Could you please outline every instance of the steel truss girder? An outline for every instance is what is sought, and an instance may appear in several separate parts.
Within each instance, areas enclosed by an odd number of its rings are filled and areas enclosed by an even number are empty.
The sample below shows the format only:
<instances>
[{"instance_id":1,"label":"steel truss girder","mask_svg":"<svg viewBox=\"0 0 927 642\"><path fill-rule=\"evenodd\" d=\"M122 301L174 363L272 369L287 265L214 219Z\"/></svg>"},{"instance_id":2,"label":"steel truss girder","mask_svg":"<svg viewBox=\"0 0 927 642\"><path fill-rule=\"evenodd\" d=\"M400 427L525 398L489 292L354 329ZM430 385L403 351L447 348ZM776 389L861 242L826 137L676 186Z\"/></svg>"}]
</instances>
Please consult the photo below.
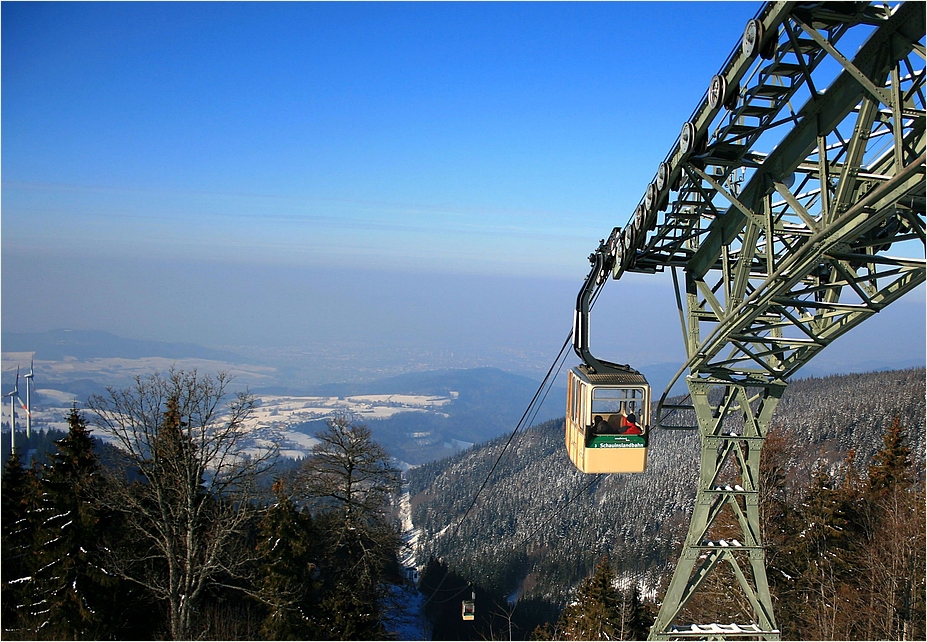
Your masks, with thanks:
<instances>
[{"instance_id":1,"label":"steel truss girder","mask_svg":"<svg viewBox=\"0 0 927 642\"><path fill-rule=\"evenodd\" d=\"M649 638L663 640L695 638L723 639L734 638L778 640L781 634L777 627L765 571L765 558L759 512L760 470L760 452L776 407L786 386L783 381L765 382L759 386L716 379L701 379L691 375L687 381L701 436L700 475L693 513L677 566ZM741 625L673 625L709 576L722 562L728 563L751 612L753 623ZM715 526L723 526L729 534L716 540ZM720 400L713 403L709 396L714 389L722 392Z\"/></svg>"},{"instance_id":2,"label":"steel truss girder","mask_svg":"<svg viewBox=\"0 0 927 642\"><path fill-rule=\"evenodd\" d=\"M761 213L767 196L781 193L794 174L795 189L790 204L803 203L797 214L782 202L774 204L774 225L798 236L808 231L811 218L800 213L837 210L874 183L890 178L892 157L870 168L850 149L865 150L864 141L893 136L900 155L910 161L923 146L924 115L923 100L924 83L923 60L912 62L906 57L923 39L923 14L914 2L899 7L893 14L876 19L877 9L872 7L860 23L878 22L878 28L852 61L854 72L844 70L825 91L823 82L810 80L821 63L829 57L827 48L807 49L814 39L778 37L782 41L772 62L756 64L752 73L740 49L734 52L722 72L730 86L743 82L736 108L711 110L704 100L692 118L703 148L686 156L676 146L666 160L670 170L663 191L657 193L649 210L617 234L637 247L615 266L616 277L624 270L654 272L676 264L701 277L709 270L720 268L721 245L731 245L744 225L745 211ZM789 15L790 3L771 3L760 15L774 18L766 29L792 32L817 25L813 7L796 11L802 18ZM850 137L839 130L850 116L873 101L856 77L864 71L887 90L879 94L893 101L883 109L873 110ZM759 151L766 133L790 130L770 154ZM834 47L853 25L830 23L825 40ZM792 111L791 102L810 86L816 89L798 113ZM732 206L729 198L719 198L718 186L726 186L727 195L736 195L742 206ZM867 131L864 125L869 121L878 125ZM720 158L734 147L739 153ZM660 222L659 208L667 209ZM646 196L637 208L646 208ZM802 66L793 60L808 59Z\"/></svg>"},{"instance_id":3,"label":"steel truss girder","mask_svg":"<svg viewBox=\"0 0 927 642\"><path fill-rule=\"evenodd\" d=\"M713 288L703 280L689 279L688 294L702 294L701 299L690 297L689 316L710 327L704 334L701 327L694 328L689 337L690 355L686 366L693 372L715 372L719 368L736 371L732 364L757 361L745 346L751 343L781 342L783 328L795 327L814 342L789 356L770 357L762 364L773 378L787 378L830 342L924 281L924 261L848 251L863 235L894 215L895 204L906 195L923 189L924 156L888 182L882 184L832 223L821 228L774 259L775 269L758 283L735 265L725 270ZM744 296L737 301L729 284L738 282L753 286L743 290ZM850 293L859 300L854 306L840 301ZM822 276L814 276L821 265L829 270ZM723 299L712 292L725 292Z\"/></svg>"},{"instance_id":4,"label":"steel truss girder","mask_svg":"<svg viewBox=\"0 0 927 642\"><path fill-rule=\"evenodd\" d=\"M919 3L898 4L770 2L758 14L758 49L736 48L713 82L714 97L707 91L625 229L615 228L606 246L616 249L613 274L672 270L688 359L659 402L656 422L664 427L698 429L701 437L701 473L692 520L680 560L651 633L651 639L779 639L769 592L758 519L759 454L786 380L828 344L925 281L925 66L925 16ZM754 620L748 625L683 625L676 622L708 576L727 564L732 572ZM732 515L730 525L740 529L739 546L713 547L705 543L721 514ZM691 402L668 403L668 390L686 370ZM723 432L721 425L739 416L744 430ZM709 403L708 390L723 389L722 402ZM682 414L686 425L668 426L668 416ZM732 469L737 483L718 484ZM851 56L840 50L844 38L850 41Z\"/></svg>"}]
</instances>

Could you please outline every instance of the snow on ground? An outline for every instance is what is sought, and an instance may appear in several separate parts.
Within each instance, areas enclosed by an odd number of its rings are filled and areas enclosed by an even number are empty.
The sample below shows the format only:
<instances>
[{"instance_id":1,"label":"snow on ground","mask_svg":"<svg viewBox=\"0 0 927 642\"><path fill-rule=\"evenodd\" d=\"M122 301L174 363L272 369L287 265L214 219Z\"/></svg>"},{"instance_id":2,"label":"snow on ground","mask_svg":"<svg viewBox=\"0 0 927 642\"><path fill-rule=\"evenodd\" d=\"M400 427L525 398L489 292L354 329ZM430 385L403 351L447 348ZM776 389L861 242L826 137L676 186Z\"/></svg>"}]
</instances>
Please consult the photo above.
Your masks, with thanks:
<instances>
[{"instance_id":1,"label":"snow on ground","mask_svg":"<svg viewBox=\"0 0 927 642\"><path fill-rule=\"evenodd\" d=\"M408 487L404 484L401 491L399 517L401 525L403 547L400 553L400 561L406 581L403 586L390 586L390 595L385 606L384 625L400 640L430 640L429 627L422 611L424 596L417 590L418 576L418 569L416 561L416 549L420 532L415 528L411 518L411 505Z\"/></svg>"},{"instance_id":2,"label":"snow on ground","mask_svg":"<svg viewBox=\"0 0 927 642\"><path fill-rule=\"evenodd\" d=\"M78 401L73 393L72 393L46 388L41 389L41 395L52 400L57 404L67 405Z\"/></svg>"},{"instance_id":3,"label":"snow on ground","mask_svg":"<svg viewBox=\"0 0 927 642\"><path fill-rule=\"evenodd\" d=\"M400 560L404 568L417 570L416 555L416 550L419 539L419 533L418 529L414 528L411 517L411 510L410 495L407 487L404 487L400 499L400 517L402 532L403 547Z\"/></svg>"},{"instance_id":4,"label":"snow on ground","mask_svg":"<svg viewBox=\"0 0 927 642\"><path fill-rule=\"evenodd\" d=\"M247 450L253 454L272 444L277 446L282 456L293 458L306 457L317 440L294 427L315 420L322 420L340 414L346 414L361 421L387 418L402 412L430 412L442 414L439 409L452 401L456 393L446 396L420 395L367 395L340 397L296 396L269 395L257 397L254 411L245 425L253 444ZM38 395L33 399L33 426L37 428L67 430L66 418L73 404L84 405L70 393L43 387L37 390ZM9 426L9 404L3 404L0 419L5 426ZM17 406L17 430L25 427L25 412ZM98 431L94 431L95 436L106 438Z\"/></svg>"},{"instance_id":5,"label":"snow on ground","mask_svg":"<svg viewBox=\"0 0 927 642\"><path fill-rule=\"evenodd\" d=\"M444 396L406 395L372 395L337 397L305 397L268 395L260 398L249 423L257 427L269 426L273 427L327 418L340 413L346 413L361 419L381 419L405 412L434 412L438 408L451 402L452 398Z\"/></svg>"}]
</instances>

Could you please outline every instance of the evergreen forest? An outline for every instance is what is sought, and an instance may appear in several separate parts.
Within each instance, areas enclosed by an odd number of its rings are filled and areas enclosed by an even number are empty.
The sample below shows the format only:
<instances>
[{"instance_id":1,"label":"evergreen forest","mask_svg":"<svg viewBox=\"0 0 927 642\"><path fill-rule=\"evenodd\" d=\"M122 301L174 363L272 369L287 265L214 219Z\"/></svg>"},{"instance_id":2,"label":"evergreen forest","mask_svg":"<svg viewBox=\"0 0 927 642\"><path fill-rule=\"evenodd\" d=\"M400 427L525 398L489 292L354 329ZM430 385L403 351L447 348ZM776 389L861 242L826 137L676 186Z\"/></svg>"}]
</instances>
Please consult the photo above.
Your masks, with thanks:
<instances>
[{"instance_id":1,"label":"evergreen forest","mask_svg":"<svg viewBox=\"0 0 927 642\"><path fill-rule=\"evenodd\" d=\"M698 480L698 436L692 432L653 432L646 473L629 475L584 475L573 468L565 453L563 419L535 426L513 437L501 437L453 457L416 468L410 474L413 522L421 531L419 560L432 560L422 579L424 594L432 596L426 608L447 608L443 620L451 621L452 593L472 585L485 608L474 623L454 622L452 632L435 631L435 640L486 636L511 620L519 636L563 639L635 639L627 605L641 599L643 606L631 609L652 618L670 578L688 526ZM809 378L792 381L778 407L763 452L762 516L769 579L783 639L924 639L924 524L925 370L919 369ZM688 605L688 622L748 622L749 606L733 599L734 578L721 576L713 587ZM605 559L617 594L603 599L610 606L612 627L583 628L583 604L591 604L586 584L602 573ZM450 581L427 581L430 573L442 578L446 568Z\"/></svg>"},{"instance_id":2,"label":"evergreen forest","mask_svg":"<svg viewBox=\"0 0 927 642\"><path fill-rule=\"evenodd\" d=\"M387 639L412 635L391 621L396 617L396 586L409 585L400 558L411 551L403 541L397 506L403 489L411 505L420 598L412 616L421 618L416 635L424 639L645 639L673 569L694 497L698 441L693 433L654 434L647 473L636 475L581 475L563 453L563 420L553 420L410 470L403 481L391 455L375 439L377 430L337 416L316 433L318 442L308 458L281 466L272 444L253 445L241 429L255 401L246 394L227 394L225 376L173 371L137 378L133 387L90 398L86 409L71 409L68 434L41 434L5 460L2 481L2 616L4 639ZM768 574L783 640L925 639L924 369L796 380L788 388L763 451L763 524ZM696 622L742 622L745 604L733 598L723 574L687 606L685 616ZM20 455L26 449L40 451L28 464ZM461 617L468 603L476 611L472 621Z\"/></svg>"},{"instance_id":3,"label":"evergreen forest","mask_svg":"<svg viewBox=\"0 0 927 642\"><path fill-rule=\"evenodd\" d=\"M25 467L17 451L5 462L2 481L2 618L4 639L217 639L386 639L383 608L388 585L400 581L397 560L400 541L390 513L391 500L399 490L399 474L367 428L337 417L317 434L319 442L306 460L285 469L273 467L273 446L261 451L244 450L242 423L255 401L241 393L225 406L227 377L176 371L137 379L136 387L89 400L95 428L113 438L119 447L101 448L90 432L85 414L74 407L68 417L69 429L43 463Z\"/></svg>"}]
</instances>

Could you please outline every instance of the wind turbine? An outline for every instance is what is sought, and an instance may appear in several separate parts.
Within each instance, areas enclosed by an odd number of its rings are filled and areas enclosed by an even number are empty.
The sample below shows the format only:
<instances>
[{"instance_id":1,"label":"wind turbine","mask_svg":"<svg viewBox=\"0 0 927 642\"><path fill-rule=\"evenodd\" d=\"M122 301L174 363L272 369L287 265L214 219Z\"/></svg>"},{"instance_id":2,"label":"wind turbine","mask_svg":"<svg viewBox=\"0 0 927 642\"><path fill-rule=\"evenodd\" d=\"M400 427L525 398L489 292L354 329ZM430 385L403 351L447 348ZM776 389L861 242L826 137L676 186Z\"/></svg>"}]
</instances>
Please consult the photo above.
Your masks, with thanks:
<instances>
[{"instance_id":1,"label":"wind turbine","mask_svg":"<svg viewBox=\"0 0 927 642\"><path fill-rule=\"evenodd\" d=\"M18 396L19 365L17 366L17 370L15 382L13 390L5 395L3 397L10 397L10 409L11 415L10 419L11 431L11 453L15 453L16 446L15 443L15 400Z\"/></svg>"},{"instance_id":2,"label":"wind turbine","mask_svg":"<svg viewBox=\"0 0 927 642\"><path fill-rule=\"evenodd\" d=\"M31 438L31 426L32 422L31 407L31 389L34 389L34 356L33 356L30 363L30 370L28 374L24 375L26 382L26 401L24 407L27 417L27 422L26 433L27 439ZM19 403L22 403L21 398Z\"/></svg>"}]
</instances>

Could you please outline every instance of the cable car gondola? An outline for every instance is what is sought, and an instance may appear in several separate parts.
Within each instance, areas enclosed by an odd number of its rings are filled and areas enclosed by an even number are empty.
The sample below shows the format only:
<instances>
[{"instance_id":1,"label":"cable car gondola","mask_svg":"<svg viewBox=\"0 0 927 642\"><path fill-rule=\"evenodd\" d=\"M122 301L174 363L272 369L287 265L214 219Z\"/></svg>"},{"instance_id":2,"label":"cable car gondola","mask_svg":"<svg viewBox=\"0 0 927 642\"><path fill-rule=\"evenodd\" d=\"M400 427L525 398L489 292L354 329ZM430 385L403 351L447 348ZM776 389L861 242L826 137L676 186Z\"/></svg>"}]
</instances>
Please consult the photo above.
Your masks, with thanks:
<instances>
[{"instance_id":1,"label":"cable car gondola","mask_svg":"<svg viewBox=\"0 0 927 642\"><path fill-rule=\"evenodd\" d=\"M614 473L645 472L650 420L650 388L644 376L635 371L612 373L591 373L586 366L580 365L569 372L566 423L566 445L572 463L583 473Z\"/></svg>"},{"instance_id":2,"label":"cable car gondola","mask_svg":"<svg viewBox=\"0 0 927 642\"><path fill-rule=\"evenodd\" d=\"M462 619L465 621L471 621L475 619L475 592L471 592L471 599L462 601Z\"/></svg>"},{"instance_id":3,"label":"cable car gondola","mask_svg":"<svg viewBox=\"0 0 927 642\"><path fill-rule=\"evenodd\" d=\"M645 471L650 426L651 390L645 376L627 365L617 364L597 359L589 352L589 308L594 289L603 282L614 259L613 241L607 245L603 242L596 253L590 256L593 267L586 279L577 299L573 338L574 350L584 363L571 369L568 379L565 436L567 451L573 464L583 473L620 473L641 472ZM617 228L611 236L617 239Z\"/></svg>"}]
</instances>

